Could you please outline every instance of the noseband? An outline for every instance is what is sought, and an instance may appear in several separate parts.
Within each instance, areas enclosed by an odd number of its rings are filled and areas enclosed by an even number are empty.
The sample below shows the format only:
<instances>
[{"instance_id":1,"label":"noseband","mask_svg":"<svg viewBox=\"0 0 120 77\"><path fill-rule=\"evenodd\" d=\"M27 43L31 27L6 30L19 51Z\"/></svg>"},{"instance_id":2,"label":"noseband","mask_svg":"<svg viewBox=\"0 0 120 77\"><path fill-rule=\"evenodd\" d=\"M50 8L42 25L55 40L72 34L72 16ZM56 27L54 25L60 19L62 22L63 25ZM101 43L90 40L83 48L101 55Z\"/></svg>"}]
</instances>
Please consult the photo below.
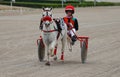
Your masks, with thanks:
<instances>
[{"instance_id":1,"label":"noseband","mask_svg":"<svg viewBox=\"0 0 120 77\"><path fill-rule=\"evenodd\" d=\"M51 23L52 19L50 16L46 16L41 19L44 21L50 21Z\"/></svg>"}]
</instances>

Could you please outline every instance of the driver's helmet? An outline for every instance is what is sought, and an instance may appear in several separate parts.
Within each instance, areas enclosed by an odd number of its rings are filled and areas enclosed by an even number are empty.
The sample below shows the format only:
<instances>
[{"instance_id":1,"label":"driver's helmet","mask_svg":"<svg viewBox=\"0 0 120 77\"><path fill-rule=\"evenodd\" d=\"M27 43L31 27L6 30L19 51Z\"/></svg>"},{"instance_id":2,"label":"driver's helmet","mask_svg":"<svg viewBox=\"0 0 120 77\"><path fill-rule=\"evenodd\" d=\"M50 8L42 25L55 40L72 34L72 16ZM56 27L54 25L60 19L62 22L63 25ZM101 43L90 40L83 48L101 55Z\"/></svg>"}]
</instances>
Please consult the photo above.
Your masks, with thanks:
<instances>
[{"instance_id":1,"label":"driver's helmet","mask_svg":"<svg viewBox=\"0 0 120 77\"><path fill-rule=\"evenodd\" d=\"M73 12L71 13L74 14L74 9L75 11L74 6L70 5L67 5L65 8L65 12L67 13L69 11Z\"/></svg>"}]
</instances>

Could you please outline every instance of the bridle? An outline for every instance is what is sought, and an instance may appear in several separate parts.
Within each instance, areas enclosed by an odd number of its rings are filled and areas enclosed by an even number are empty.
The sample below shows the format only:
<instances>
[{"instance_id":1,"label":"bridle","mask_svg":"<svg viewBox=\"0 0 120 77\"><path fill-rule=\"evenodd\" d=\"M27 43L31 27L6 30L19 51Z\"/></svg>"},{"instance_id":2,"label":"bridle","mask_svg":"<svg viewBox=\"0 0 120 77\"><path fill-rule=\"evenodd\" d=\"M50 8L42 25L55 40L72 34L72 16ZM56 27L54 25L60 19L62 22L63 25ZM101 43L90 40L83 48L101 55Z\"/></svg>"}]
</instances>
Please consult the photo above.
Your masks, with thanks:
<instances>
[{"instance_id":1,"label":"bridle","mask_svg":"<svg viewBox=\"0 0 120 77\"><path fill-rule=\"evenodd\" d=\"M43 22L48 21L52 23L53 23L53 19L49 16L46 16L42 18L42 20ZM44 32L48 33L58 31L57 29L52 29L54 30L41 30Z\"/></svg>"}]
</instances>

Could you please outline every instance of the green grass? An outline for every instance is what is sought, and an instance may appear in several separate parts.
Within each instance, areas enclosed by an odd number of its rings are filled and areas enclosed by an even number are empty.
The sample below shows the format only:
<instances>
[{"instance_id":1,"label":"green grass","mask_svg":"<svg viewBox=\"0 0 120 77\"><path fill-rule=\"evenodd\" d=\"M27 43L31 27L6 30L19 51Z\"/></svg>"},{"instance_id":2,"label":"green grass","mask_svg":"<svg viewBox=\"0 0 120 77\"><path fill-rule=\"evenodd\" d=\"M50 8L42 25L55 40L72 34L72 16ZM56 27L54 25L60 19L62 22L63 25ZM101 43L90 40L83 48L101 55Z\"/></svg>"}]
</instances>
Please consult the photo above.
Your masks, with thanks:
<instances>
[{"instance_id":1,"label":"green grass","mask_svg":"<svg viewBox=\"0 0 120 77\"><path fill-rule=\"evenodd\" d=\"M12 4L14 5L12 6L20 6L25 7L38 8L47 7L51 7L56 8L61 7L61 3L48 3L50 2L46 3L42 2L43 3L39 2L17 2ZM81 3L77 2L76 4L76 1L73 1L73 3L69 3L69 2L64 3L64 7L69 4L74 5L72 6L85 7L94 6L94 2L88 1L90 2L83 2ZM98 2L97 1L96 6L120 6L120 3L104 2ZM4 1L0 2L0 4L6 5L10 5L10 2L5 1L3 2Z\"/></svg>"}]
</instances>

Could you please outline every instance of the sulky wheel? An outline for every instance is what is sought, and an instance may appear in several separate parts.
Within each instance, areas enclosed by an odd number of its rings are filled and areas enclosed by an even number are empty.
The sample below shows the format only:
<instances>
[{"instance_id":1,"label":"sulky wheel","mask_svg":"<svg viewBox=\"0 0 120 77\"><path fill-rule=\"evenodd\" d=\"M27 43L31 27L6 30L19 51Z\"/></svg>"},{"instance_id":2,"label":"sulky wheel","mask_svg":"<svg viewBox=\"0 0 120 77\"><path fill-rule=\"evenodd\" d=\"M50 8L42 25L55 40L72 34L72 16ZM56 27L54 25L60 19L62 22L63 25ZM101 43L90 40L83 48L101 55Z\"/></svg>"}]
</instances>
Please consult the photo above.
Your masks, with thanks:
<instances>
[{"instance_id":1,"label":"sulky wheel","mask_svg":"<svg viewBox=\"0 0 120 77\"><path fill-rule=\"evenodd\" d=\"M42 40L41 39L38 43L38 57L40 62L44 60L45 54L45 47Z\"/></svg>"},{"instance_id":2,"label":"sulky wheel","mask_svg":"<svg viewBox=\"0 0 120 77\"><path fill-rule=\"evenodd\" d=\"M81 57L82 63L85 63L87 58L87 49L86 42L84 41L82 41L81 46Z\"/></svg>"}]
</instances>

